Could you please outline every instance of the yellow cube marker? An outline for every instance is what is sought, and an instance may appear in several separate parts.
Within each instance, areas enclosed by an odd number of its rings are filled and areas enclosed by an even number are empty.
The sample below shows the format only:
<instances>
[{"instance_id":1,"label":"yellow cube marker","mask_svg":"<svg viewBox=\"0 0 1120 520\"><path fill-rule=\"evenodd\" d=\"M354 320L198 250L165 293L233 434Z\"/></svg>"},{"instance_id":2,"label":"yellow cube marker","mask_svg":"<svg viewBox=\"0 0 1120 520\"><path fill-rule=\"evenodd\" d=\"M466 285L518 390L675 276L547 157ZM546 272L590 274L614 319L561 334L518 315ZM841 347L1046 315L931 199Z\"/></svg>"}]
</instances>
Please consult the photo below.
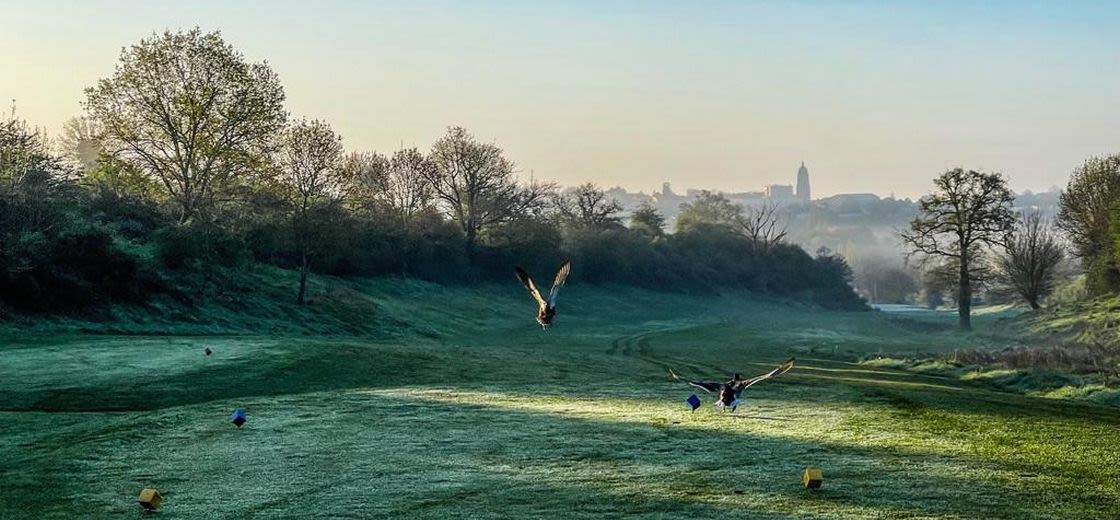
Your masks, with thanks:
<instances>
[{"instance_id":1,"label":"yellow cube marker","mask_svg":"<svg viewBox=\"0 0 1120 520\"><path fill-rule=\"evenodd\" d=\"M139 503L145 510L152 511L158 509L162 500L162 497L156 489L150 488L144 488L141 492L138 498Z\"/></svg>"},{"instance_id":2,"label":"yellow cube marker","mask_svg":"<svg viewBox=\"0 0 1120 520\"><path fill-rule=\"evenodd\" d=\"M805 468L802 479L804 487L808 489L818 489L821 487L823 480L823 476L822 471L818 468Z\"/></svg>"}]
</instances>

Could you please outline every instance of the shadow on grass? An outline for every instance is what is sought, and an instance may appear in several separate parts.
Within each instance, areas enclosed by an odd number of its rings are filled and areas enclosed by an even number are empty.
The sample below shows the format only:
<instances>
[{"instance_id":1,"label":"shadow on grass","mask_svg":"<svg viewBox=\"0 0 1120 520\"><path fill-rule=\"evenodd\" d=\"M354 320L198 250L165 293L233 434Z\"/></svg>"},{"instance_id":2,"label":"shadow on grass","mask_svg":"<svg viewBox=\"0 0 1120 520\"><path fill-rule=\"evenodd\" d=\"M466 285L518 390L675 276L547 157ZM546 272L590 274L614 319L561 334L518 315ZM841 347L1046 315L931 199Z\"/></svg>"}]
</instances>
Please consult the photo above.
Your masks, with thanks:
<instances>
[{"instance_id":1,"label":"shadow on grass","mask_svg":"<svg viewBox=\"0 0 1120 520\"><path fill-rule=\"evenodd\" d=\"M114 412L145 411L226 399L299 394L366 386L393 386L414 383L426 372L435 372L432 363L436 356L417 350L381 345L321 344L317 345L286 347L270 354L234 362L208 363L199 355L200 369L177 373L167 377L140 377L92 386L70 386L31 390L13 390L0 397L0 411L79 412Z\"/></svg>"}]
</instances>

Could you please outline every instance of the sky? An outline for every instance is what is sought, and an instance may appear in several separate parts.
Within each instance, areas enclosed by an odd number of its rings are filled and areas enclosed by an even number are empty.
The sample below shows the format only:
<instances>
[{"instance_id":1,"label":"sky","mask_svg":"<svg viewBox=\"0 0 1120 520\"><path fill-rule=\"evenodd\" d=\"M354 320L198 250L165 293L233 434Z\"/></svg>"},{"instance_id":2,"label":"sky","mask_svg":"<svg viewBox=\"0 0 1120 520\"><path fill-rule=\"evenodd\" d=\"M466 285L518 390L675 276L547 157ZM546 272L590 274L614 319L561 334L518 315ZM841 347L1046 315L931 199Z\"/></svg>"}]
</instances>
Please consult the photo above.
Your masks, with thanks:
<instances>
[{"instance_id":1,"label":"sky","mask_svg":"<svg viewBox=\"0 0 1120 520\"><path fill-rule=\"evenodd\" d=\"M1042 190L1064 185L1071 170L1089 156L1120 152L1120 2L884 2L531 1L305 1L0 1L0 98L5 109L16 98L17 116L54 133L82 110L83 89L110 75L123 47L164 29L217 29L252 62L267 61L284 83L291 115L328 120L351 150L391 152L403 145L426 148L451 125L465 126L482 140L499 144L524 175L569 185L587 182L649 192L670 181L680 193L687 187L749 192L771 183L792 184L801 160L809 167L815 197L856 191L911 197L927 192L935 175L955 166L1004 172L1015 190Z\"/></svg>"}]
</instances>

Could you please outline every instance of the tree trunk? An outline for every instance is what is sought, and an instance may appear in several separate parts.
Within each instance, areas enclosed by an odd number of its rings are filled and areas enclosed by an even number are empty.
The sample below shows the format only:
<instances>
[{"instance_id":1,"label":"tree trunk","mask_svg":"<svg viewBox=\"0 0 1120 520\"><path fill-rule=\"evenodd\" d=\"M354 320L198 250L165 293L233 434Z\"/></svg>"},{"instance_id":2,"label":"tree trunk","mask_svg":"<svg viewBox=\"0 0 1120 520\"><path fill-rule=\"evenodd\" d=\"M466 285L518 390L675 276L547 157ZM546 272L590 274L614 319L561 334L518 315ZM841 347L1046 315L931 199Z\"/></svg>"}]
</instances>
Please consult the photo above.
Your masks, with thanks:
<instances>
[{"instance_id":1,"label":"tree trunk","mask_svg":"<svg viewBox=\"0 0 1120 520\"><path fill-rule=\"evenodd\" d=\"M1040 309L1041 309L1041 305L1039 303L1037 298L1029 298L1028 302L1032 310L1036 311Z\"/></svg>"},{"instance_id":2,"label":"tree trunk","mask_svg":"<svg viewBox=\"0 0 1120 520\"><path fill-rule=\"evenodd\" d=\"M467 227L466 234L466 254L467 254L469 263L473 266L475 262L476 243L477 237L477 232L472 225Z\"/></svg>"},{"instance_id":3,"label":"tree trunk","mask_svg":"<svg viewBox=\"0 0 1120 520\"><path fill-rule=\"evenodd\" d=\"M958 297L958 304L959 324L961 329L965 331L971 331L971 290L969 270L969 259L966 252L962 252L960 259L959 290ZM966 248L961 248L966 251Z\"/></svg>"},{"instance_id":4,"label":"tree trunk","mask_svg":"<svg viewBox=\"0 0 1120 520\"><path fill-rule=\"evenodd\" d=\"M310 268L309 258L305 252L301 256L301 263L299 287L297 299L297 304L302 305L305 303L306 284Z\"/></svg>"}]
</instances>

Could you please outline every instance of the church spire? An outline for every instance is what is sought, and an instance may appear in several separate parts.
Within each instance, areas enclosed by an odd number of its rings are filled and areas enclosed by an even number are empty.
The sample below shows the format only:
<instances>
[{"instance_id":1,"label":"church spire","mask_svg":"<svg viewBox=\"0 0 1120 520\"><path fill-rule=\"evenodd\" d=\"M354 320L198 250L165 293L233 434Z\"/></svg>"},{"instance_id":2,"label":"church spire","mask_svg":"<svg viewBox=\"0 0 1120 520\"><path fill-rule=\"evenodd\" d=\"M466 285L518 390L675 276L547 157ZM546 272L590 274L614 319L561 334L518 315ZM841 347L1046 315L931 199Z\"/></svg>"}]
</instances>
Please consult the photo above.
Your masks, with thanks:
<instances>
[{"instance_id":1,"label":"church spire","mask_svg":"<svg viewBox=\"0 0 1120 520\"><path fill-rule=\"evenodd\" d=\"M811 196L809 176L808 170L803 161L802 161L797 173L796 196L805 203L811 201Z\"/></svg>"}]
</instances>

